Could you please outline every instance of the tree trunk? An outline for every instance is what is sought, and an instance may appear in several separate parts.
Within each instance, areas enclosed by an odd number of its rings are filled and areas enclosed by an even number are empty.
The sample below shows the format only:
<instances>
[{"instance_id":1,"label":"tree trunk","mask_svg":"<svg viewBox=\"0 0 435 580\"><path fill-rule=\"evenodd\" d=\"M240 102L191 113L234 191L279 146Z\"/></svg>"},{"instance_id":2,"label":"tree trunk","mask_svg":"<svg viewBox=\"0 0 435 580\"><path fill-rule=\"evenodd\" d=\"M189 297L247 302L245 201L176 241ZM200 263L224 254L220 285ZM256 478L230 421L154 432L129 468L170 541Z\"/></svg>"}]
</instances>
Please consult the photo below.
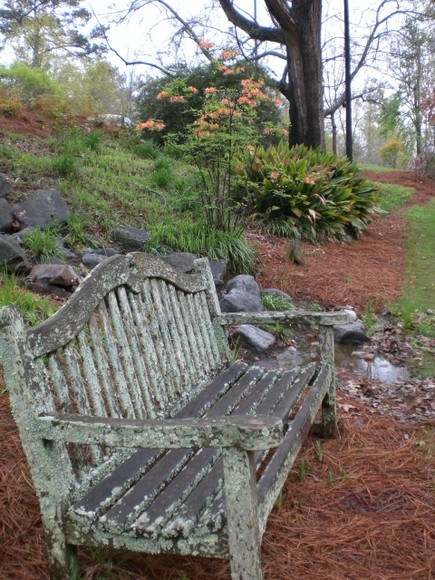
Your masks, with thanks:
<instances>
[{"instance_id":1,"label":"tree trunk","mask_svg":"<svg viewBox=\"0 0 435 580\"><path fill-rule=\"evenodd\" d=\"M286 91L290 106L290 122L289 145L303 144L309 147L324 146L323 89L321 48L321 0L294 0L292 6L295 24L290 30L284 30L286 41L288 68L288 90Z\"/></svg>"}]
</instances>

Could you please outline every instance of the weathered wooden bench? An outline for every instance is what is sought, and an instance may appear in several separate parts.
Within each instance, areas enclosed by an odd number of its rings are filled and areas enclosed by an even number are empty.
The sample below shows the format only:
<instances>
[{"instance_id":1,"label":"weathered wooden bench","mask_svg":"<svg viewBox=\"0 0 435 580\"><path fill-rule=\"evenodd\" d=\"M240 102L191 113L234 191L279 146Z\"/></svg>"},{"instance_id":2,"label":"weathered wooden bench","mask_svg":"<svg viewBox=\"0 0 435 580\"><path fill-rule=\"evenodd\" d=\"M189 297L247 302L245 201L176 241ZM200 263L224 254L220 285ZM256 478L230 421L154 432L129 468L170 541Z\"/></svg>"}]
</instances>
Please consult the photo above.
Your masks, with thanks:
<instances>
[{"instance_id":1,"label":"weathered wooden bench","mask_svg":"<svg viewBox=\"0 0 435 580\"><path fill-rule=\"evenodd\" d=\"M196 261L197 273L183 276L158 259L139 253L110 258L93 270L66 305L49 320L28 330L14 307L0 309L0 359L12 407L39 500L46 538L51 578L68 580L79 577L76 546L81 545L157 553L189 554L230 559L233 578L252 579L261 578L260 546L267 519L306 435L319 412L324 437L333 437L336 428L332 325L346 321L343 313L299 313L221 314L208 262L203 259ZM252 322L318 323L320 330L320 362L299 368L269 370L231 361L224 324Z\"/></svg>"}]
</instances>

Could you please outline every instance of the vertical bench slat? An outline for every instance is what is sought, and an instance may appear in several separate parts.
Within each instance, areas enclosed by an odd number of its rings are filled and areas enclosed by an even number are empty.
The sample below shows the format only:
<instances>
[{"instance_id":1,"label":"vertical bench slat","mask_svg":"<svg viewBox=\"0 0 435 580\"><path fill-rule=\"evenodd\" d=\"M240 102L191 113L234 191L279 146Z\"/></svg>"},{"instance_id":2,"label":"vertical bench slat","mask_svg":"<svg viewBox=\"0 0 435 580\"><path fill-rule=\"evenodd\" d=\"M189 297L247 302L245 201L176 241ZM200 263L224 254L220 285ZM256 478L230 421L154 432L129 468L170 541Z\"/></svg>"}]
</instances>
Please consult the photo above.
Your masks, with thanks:
<instances>
[{"instance_id":1,"label":"vertical bench slat","mask_svg":"<svg viewBox=\"0 0 435 580\"><path fill-rule=\"evenodd\" d=\"M204 327L201 321L202 312L198 305L199 299L197 296L187 295L186 298L187 314L189 322L192 328L192 332L197 336L197 340L200 344L200 351L204 369L206 373L210 373L215 367L214 359L211 353L210 339L206 334Z\"/></svg>"},{"instance_id":2,"label":"vertical bench slat","mask_svg":"<svg viewBox=\"0 0 435 580\"><path fill-rule=\"evenodd\" d=\"M78 413L83 414L92 414L88 388L86 386L82 371L82 366L79 359L80 346L79 342L80 338L76 339L67 344L64 349L66 366L68 371L68 376ZM98 464L101 460L103 455L100 448L95 445L90 445L89 448L93 464ZM88 457L85 457L84 461L79 462L78 467L79 471L84 470L88 464ZM76 455L79 460L82 454L79 450ZM83 332L81 330L79 337Z\"/></svg>"},{"instance_id":3,"label":"vertical bench slat","mask_svg":"<svg viewBox=\"0 0 435 580\"><path fill-rule=\"evenodd\" d=\"M110 319L112 324L117 346L120 364L123 369L123 373L126 380L125 388L127 389L134 409L133 415L137 418L143 418L143 404L138 384L138 379L133 362L133 357L129 347L124 323L119 306L119 289L114 292L111 292L108 297ZM128 413L131 417L132 410Z\"/></svg>"},{"instance_id":4,"label":"vertical bench slat","mask_svg":"<svg viewBox=\"0 0 435 580\"><path fill-rule=\"evenodd\" d=\"M191 356L195 366L198 378L207 373L208 368L204 365L206 359L202 341L200 341L198 336L194 329L189 311L189 306L184 292L178 290L176 292L177 300L190 344L191 350Z\"/></svg>"},{"instance_id":5,"label":"vertical bench slat","mask_svg":"<svg viewBox=\"0 0 435 580\"><path fill-rule=\"evenodd\" d=\"M215 343L212 326L207 308L206 296L202 292L193 296L189 296L189 301L191 304L191 314L192 318L195 322L195 327L201 338L204 343L204 347L210 369L214 369L219 367L219 354Z\"/></svg>"},{"instance_id":6,"label":"vertical bench slat","mask_svg":"<svg viewBox=\"0 0 435 580\"><path fill-rule=\"evenodd\" d=\"M169 353L167 349L168 341L167 330L163 333L161 326L164 326L162 318L161 305L155 304L152 298L152 288L150 280L148 279L143 282L142 294L145 310L149 317L149 323L151 334L153 347L157 355L159 367L160 371L165 378L165 384L160 386L165 389L166 400L170 403L174 400L176 391L174 371L172 361L170 360Z\"/></svg>"},{"instance_id":7,"label":"vertical bench slat","mask_svg":"<svg viewBox=\"0 0 435 580\"><path fill-rule=\"evenodd\" d=\"M164 280L160 281L154 280L151 282L155 292L155 298L157 294L164 313L165 313L165 326L167 327L171 356L171 360L174 366L176 378L176 393L177 397L183 397L189 388L190 382L190 373L189 371L190 361L186 358L184 349L185 343L184 338L180 330L181 326L177 324L171 304L168 288L168 284Z\"/></svg>"},{"instance_id":8,"label":"vertical bench slat","mask_svg":"<svg viewBox=\"0 0 435 580\"><path fill-rule=\"evenodd\" d=\"M179 298L173 285L168 285L168 300L169 298L168 308L173 314L174 323L177 329L180 339L186 377L189 393L193 386L197 381L201 379L202 372L197 363L197 353L193 352L191 338L189 337L185 322L181 309Z\"/></svg>"},{"instance_id":9,"label":"vertical bench slat","mask_svg":"<svg viewBox=\"0 0 435 580\"><path fill-rule=\"evenodd\" d=\"M93 355L88 343L87 337L84 336L85 333L83 331L79 334L78 339L79 351L82 359L84 379L85 379L88 385L89 399L92 406L92 414L99 416L105 416L107 415L98 376L95 365Z\"/></svg>"},{"instance_id":10,"label":"vertical bench slat","mask_svg":"<svg viewBox=\"0 0 435 580\"><path fill-rule=\"evenodd\" d=\"M153 417L153 403L150 396L150 392L142 353L139 349L140 343L138 339L137 330L125 288L120 287L118 291L118 295L119 299L124 329L129 348L132 354L132 358L134 365L136 379L137 383L134 387L140 400L143 402L142 406L141 417Z\"/></svg>"},{"instance_id":11,"label":"vertical bench slat","mask_svg":"<svg viewBox=\"0 0 435 580\"><path fill-rule=\"evenodd\" d=\"M133 406L123 369L120 363L120 358L117 345L110 320L110 316L104 301L99 304L98 312L103 336L102 340L103 346L106 350L107 358L111 372L113 388L115 392L113 396L117 398L121 417L126 417L131 416L133 410Z\"/></svg>"},{"instance_id":12,"label":"vertical bench slat","mask_svg":"<svg viewBox=\"0 0 435 580\"><path fill-rule=\"evenodd\" d=\"M166 395L165 389L161 388L161 383L158 372L159 366L159 362L156 349L153 344L153 339L149 330L149 315L145 316L145 311L141 296L131 293L128 296L136 324L138 336L147 376L150 389L150 395L154 402L153 414L149 416L152 418L158 415L160 410L162 415L168 403Z\"/></svg>"},{"instance_id":13,"label":"vertical bench slat","mask_svg":"<svg viewBox=\"0 0 435 580\"><path fill-rule=\"evenodd\" d=\"M47 373L51 379L50 384L52 390L54 391L62 412L69 413L73 412L67 384L65 377L60 365L58 356L60 355L57 351L48 355L48 364ZM42 358L37 360L42 362Z\"/></svg>"},{"instance_id":14,"label":"vertical bench slat","mask_svg":"<svg viewBox=\"0 0 435 580\"><path fill-rule=\"evenodd\" d=\"M111 378L110 369L108 364L106 351L101 339L100 327L99 327L97 318L94 314L90 319L89 326L90 334L93 347L93 351L98 375L103 397L107 406L107 416L115 417L118 418L122 416L116 396L116 392L112 385Z\"/></svg>"}]
</instances>

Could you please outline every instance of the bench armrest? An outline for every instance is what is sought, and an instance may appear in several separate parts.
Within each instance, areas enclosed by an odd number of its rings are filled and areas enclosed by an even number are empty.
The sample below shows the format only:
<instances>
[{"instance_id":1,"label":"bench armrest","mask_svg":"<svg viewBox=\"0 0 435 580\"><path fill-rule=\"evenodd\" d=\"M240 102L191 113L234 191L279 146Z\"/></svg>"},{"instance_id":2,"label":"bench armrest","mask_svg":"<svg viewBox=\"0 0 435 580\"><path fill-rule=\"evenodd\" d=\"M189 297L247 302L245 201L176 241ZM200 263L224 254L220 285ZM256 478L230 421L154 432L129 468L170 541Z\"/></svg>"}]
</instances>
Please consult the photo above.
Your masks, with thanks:
<instances>
[{"instance_id":1,"label":"bench armrest","mask_svg":"<svg viewBox=\"0 0 435 580\"><path fill-rule=\"evenodd\" d=\"M223 325L232 324L274 324L278 322L288 324L317 324L323 326L329 326L345 324L350 321L347 313L342 311L326 312L317 312L292 310L279 312L272 311L252 312L220 313L219 320Z\"/></svg>"},{"instance_id":2,"label":"bench armrest","mask_svg":"<svg viewBox=\"0 0 435 580\"><path fill-rule=\"evenodd\" d=\"M279 446L283 439L284 429L282 420L273 416L231 416L219 418L161 419L143 420L119 419L66 414L39 417L36 421L36 429L40 437L47 440L85 444L99 444L111 447L157 448L239 447L249 450L260 450Z\"/></svg>"}]
</instances>

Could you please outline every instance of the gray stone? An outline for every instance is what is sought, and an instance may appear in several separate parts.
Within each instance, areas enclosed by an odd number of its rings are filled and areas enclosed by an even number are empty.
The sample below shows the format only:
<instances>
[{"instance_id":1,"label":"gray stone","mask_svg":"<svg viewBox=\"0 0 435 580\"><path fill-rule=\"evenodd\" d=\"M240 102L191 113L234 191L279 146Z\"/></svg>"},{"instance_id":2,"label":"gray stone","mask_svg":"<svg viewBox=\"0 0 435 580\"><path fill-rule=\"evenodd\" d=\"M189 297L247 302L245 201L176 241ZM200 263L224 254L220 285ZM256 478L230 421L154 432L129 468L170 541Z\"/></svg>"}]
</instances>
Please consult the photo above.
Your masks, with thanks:
<instances>
[{"instance_id":1,"label":"gray stone","mask_svg":"<svg viewBox=\"0 0 435 580\"><path fill-rule=\"evenodd\" d=\"M29 270L30 265L26 255L16 242L12 241L9 236L0 236L0 268L4 269L6 267L9 272L25 272Z\"/></svg>"},{"instance_id":2,"label":"gray stone","mask_svg":"<svg viewBox=\"0 0 435 580\"><path fill-rule=\"evenodd\" d=\"M26 200L14 206L14 212L16 217L20 223L22 228L30 226L48 227L52 225L63 225L67 223L70 213L66 203L57 190L52 188L45 190L37 190L28 196Z\"/></svg>"},{"instance_id":3,"label":"gray stone","mask_svg":"<svg viewBox=\"0 0 435 580\"><path fill-rule=\"evenodd\" d=\"M149 240L149 233L141 229L126 225L118 225L112 232L112 237L114 241L118 243L124 252L143 251L144 244Z\"/></svg>"},{"instance_id":4,"label":"gray stone","mask_svg":"<svg viewBox=\"0 0 435 580\"><path fill-rule=\"evenodd\" d=\"M348 314L348 320L352 323L357 321L358 317L356 313L353 309L349 308L342 310Z\"/></svg>"},{"instance_id":5,"label":"gray stone","mask_svg":"<svg viewBox=\"0 0 435 580\"><path fill-rule=\"evenodd\" d=\"M260 312L264 310L260 297L239 288L234 288L228 293L222 296L220 300L220 304L222 312Z\"/></svg>"},{"instance_id":6,"label":"gray stone","mask_svg":"<svg viewBox=\"0 0 435 580\"><path fill-rule=\"evenodd\" d=\"M53 264L40 264L33 267L27 279L30 284L41 282L46 282L51 285L64 287L68 288L77 286L79 282L79 277L75 270L71 266L63 264Z\"/></svg>"},{"instance_id":7,"label":"gray stone","mask_svg":"<svg viewBox=\"0 0 435 580\"><path fill-rule=\"evenodd\" d=\"M184 273L189 273L195 270L194 262L197 258L197 256L193 254L186 252L180 252L178 253L173 253L161 256L161 259L170 264L174 268L178 271Z\"/></svg>"},{"instance_id":8,"label":"gray stone","mask_svg":"<svg viewBox=\"0 0 435 580\"><path fill-rule=\"evenodd\" d=\"M12 208L5 199L0 197L0 232L4 232L8 233L12 230L13 212Z\"/></svg>"},{"instance_id":9,"label":"gray stone","mask_svg":"<svg viewBox=\"0 0 435 580\"><path fill-rule=\"evenodd\" d=\"M10 192L10 186L8 182L7 177L4 173L0 173L0 198L5 198Z\"/></svg>"},{"instance_id":10,"label":"gray stone","mask_svg":"<svg viewBox=\"0 0 435 580\"><path fill-rule=\"evenodd\" d=\"M260 299L260 289L254 277L250 275L246 275L242 274L235 277L228 281L226 289L228 295L233 289L239 289L249 293L256 296Z\"/></svg>"},{"instance_id":11,"label":"gray stone","mask_svg":"<svg viewBox=\"0 0 435 580\"><path fill-rule=\"evenodd\" d=\"M210 260L209 262L213 277L216 288L219 290L224 286L224 280L227 270L227 263L223 260Z\"/></svg>"},{"instance_id":12,"label":"gray stone","mask_svg":"<svg viewBox=\"0 0 435 580\"><path fill-rule=\"evenodd\" d=\"M352 322L352 323L340 326L334 326L334 338L336 343L341 344L362 344L365 342L369 341L369 339L365 333L364 325L360 322Z\"/></svg>"},{"instance_id":13,"label":"gray stone","mask_svg":"<svg viewBox=\"0 0 435 580\"><path fill-rule=\"evenodd\" d=\"M250 324L244 324L237 327L234 332L234 335L241 338L242 342L246 345L254 349L259 353L266 350L275 344L276 340L273 335Z\"/></svg>"},{"instance_id":14,"label":"gray stone","mask_svg":"<svg viewBox=\"0 0 435 580\"><path fill-rule=\"evenodd\" d=\"M84 265L88 268L93 268L108 258L108 256L102 254L94 253L86 253L82 256L81 260L83 264Z\"/></svg>"}]
</instances>

